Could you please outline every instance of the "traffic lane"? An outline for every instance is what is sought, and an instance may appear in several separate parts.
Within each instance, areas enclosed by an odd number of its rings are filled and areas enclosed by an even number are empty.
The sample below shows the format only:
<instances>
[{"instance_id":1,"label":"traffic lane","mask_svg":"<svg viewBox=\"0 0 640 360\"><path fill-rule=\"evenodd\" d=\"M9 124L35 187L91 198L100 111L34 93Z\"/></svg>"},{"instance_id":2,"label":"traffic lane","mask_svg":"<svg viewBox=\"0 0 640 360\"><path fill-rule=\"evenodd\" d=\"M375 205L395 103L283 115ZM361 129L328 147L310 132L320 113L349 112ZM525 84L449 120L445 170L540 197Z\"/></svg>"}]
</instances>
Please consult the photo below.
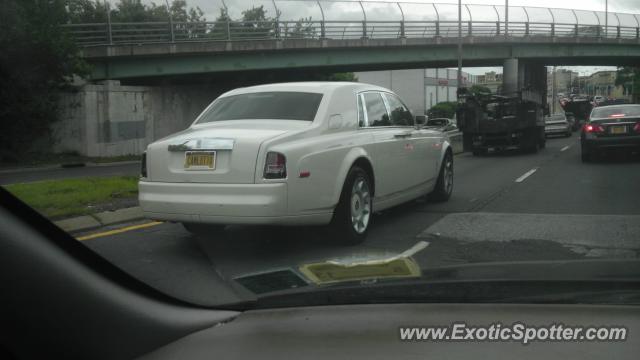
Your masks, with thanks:
<instances>
[{"instance_id":1,"label":"traffic lane","mask_svg":"<svg viewBox=\"0 0 640 360\"><path fill-rule=\"evenodd\" d=\"M442 217L439 213L421 213L416 211L418 204L410 203L384 213L374 215L368 238L364 243L354 246L346 246L333 236L326 227L273 227L231 226L221 233L209 236L197 236L195 240L223 277L230 279L242 275L276 269L295 268L303 264L338 259L347 260L369 258L383 258L396 255L408 249L416 243L416 234Z\"/></svg>"},{"instance_id":2,"label":"traffic lane","mask_svg":"<svg viewBox=\"0 0 640 360\"><path fill-rule=\"evenodd\" d=\"M498 152L480 156L474 156L470 153L464 153L454 157L454 188L453 195L449 201L444 203L429 203L418 211L444 213L457 212L480 211L489 203L513 186L516 180L528 171L538 168L560 156L566 147L575 147L576 137L570 138L548 138L546 148L542 149L537 153L523 153L517 150L512 151Z\"/></svg>"},{"instance_id":3,"label":"traffic lane","mask_svg":"<svg viewBox=\"0 0 640 360\"><path fill-rule=\"evenodd\" d=\"M506 192L486 206L482 211L491 212L524 213L585 214L640 214L640 191L637 191L640 180L640 157L626 152L615 152L609 153L599 161L592 163L582 163L579 139L574 138L569 148L554 154L555 161L543 162L535 173L522 182L514 185L511 191ZM565 144L562 140L558 144Z\"/></svg>"},{"instance_id":4,"label":"traffic lane","mask_svg":"<svg viewBox=\"0 0 640 360\"><path fill-rule=\"evenodd\" d=\"M548 148L559 150L554 152L552 161L545 161L521 181L513 183L475 212L449 214L440 221L426 229L419 237L432 243L432 252L440 244L444 244L440 256L449 257L452 262L547 260L586 258L640 258L640 203L640 193L634 190L640 182L640 158L627 152L612 153L595 163L581 163L579 139L574 139L572 144L560 139L549 143Z\"/></svg>"},{"instance_id":5,"label":"traffic lane","mask_svg":"<svg viewBox=\"0 0 640 360\"><path fill-rule=\"evenodd\" d=\"M548 160L565 145L561 143L551 144L537 155L523 154L497 154L484 157L455 156L456 175L454 192L449 202L441 203L414 201L374 215L367 241L357 246L343 246L328 234L324 227L279 228L244 226L229 226L225 231L205 237L197 237L190 234L178 224L166 224L83 242L123 269L160 290L180 298L186 296L200 303L220 303L221 292L227 300L236 294L224 283L237 276L273 269L296 267L305 263L340 258L383 257L399 254L412 246L419 240L416 236L450 212L461 212L488 202L487 198L511 185L521 173ZM448 265L476 259L470 255L481 254L481 250L453 240L429 239L431 245L416 257L422 267ZM551 257L547 250L540 249L532 255L540 259ZM511 256L524 251L510 249Z\"/></svg>"},{"instance_id":6,"label":"traffic lane","mask_svg":"<svg viewBox=\"0 0 640 360\"><path fill-rule=\"evenodd\" d=\"M436 235L465 242L507 246L517 243L528 243L533 246L537 245L552 246L564 246L567 250L590 257L627 258L638 258L640 247L640 215L539 214L473 212L449 214L420 234L420 238L432 238ZM508 261L515 260L509 255Z\"/></svg>"},{"instance_id":7,"label":"traffic lane","mask_svg":"<svg viewBox=\"0 0 640 360\"><path fill-rule=\"evenodd\" d=\"M453 195L448 202L440 203L418 200L378 213L373 219L366 243L353 247L342 247L321 228L281 228L277 230L255 227L228 227L217 241L206 238L197 238L201 247L224 276L231 278L244 274L332 259L342 259L392 256L402 252L414 245L420 233L449 213L478 211L514 185L516 179L529 169L540 167L556 158L563 148L573 143L568 138L548 142L548 147L537 154L523 154L519 152L498 153L481 157L475 157L469 154L455 157L455 182ZM446 255L460 251L462 243L452 247L436 239L431 239L432 245L421 256L420 266L439 266L466 261L457 255ZM543 259L549 255L547 251L532 252L535 259Z\"/></svg>"},{"instance_id":8,"label":"traffic lane","mask_svg":"<svg viewBox=\"0 0 640 360\"><path fill-rule=\"evenodd\" d=\"M229 282L222 278L208 258L201 250L190 234L177 224L163 223L158 225L110 236L100 237L80 242L132 276L166 294L182 300L201 305L206 305L237 302L241 296L235 288L229 286Z\"/></svg>"},{"instance_id":9,"label":"traffic lane","mask_svg":"<svg viewBox=\"0 0 640 360\"><path fill-rule=\"evenodd\" d=\"M20 183L49 180L88 177L130 176L138 176L140 172L140 163L128 163L115 165L108 164L79 167L42 169L26 169L19 171L4 171L0 172L0 185L4 185L16 183Z\"/></svg>"}]
</instances>

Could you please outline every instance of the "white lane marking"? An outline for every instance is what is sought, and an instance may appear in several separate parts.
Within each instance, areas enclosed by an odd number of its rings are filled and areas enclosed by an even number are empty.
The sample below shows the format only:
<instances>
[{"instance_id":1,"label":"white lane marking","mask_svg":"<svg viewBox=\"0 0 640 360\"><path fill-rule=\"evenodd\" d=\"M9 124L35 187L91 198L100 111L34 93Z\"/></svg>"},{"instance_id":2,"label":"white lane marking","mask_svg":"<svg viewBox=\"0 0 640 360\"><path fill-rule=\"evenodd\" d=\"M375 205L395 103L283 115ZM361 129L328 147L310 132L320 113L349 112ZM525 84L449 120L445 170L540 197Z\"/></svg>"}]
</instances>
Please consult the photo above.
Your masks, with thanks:
<instances>
[{"instance_id":1,"label":"white lane marking","mask_svg":"<svg viewBox=\"0 0 640 360\"><path fill-rule=\"evenodd\" d=\"M528 171L521 176L514 181L518 183L519 183L523 181L537 171L538 168L535 168Z\"/></svg>"},{"instance_id":2,"label":"white lane marking","mask_svg":"<svg viewBox=\"0 0 640 360\"><path fill-rule=\"evenodd\" d=\"M560 149L561 152L565 151L571 147L568 145Z\"/></svg>"}]
</instances>

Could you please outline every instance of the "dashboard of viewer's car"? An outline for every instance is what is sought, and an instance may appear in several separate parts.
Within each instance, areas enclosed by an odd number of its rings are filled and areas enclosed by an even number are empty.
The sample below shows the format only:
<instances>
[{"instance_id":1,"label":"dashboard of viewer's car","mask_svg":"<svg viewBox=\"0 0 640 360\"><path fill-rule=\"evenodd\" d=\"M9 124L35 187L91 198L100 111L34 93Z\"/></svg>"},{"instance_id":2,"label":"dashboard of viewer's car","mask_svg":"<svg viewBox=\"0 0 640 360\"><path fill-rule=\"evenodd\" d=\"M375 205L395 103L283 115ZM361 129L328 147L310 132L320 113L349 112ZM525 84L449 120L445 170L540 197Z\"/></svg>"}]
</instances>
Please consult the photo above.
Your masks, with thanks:
<instances>
[{"instance_id":1,"label":"dashboard of viewer's car","mask_svg":"<svg viewBox=\"0 0 640 360\"><path fill-rule=\"evenodd\" d=\"M606 342L545 341L524 345L518 342L446 341L400 341L399 328L411 326L447 325L455 322L478 326L495 323L508 324L519 322L532 326L552 324L628 324L628 334L640 332L640 308L624 306L546 305L470 304L392 304L382 305L327 306L249 311L226 323L197 332L159 349L144 357L146 359L171 359L246 358L281 359L292 356L305 359L477 359L480 353L482 358L503 359L536 359L547 358L570 359L599 359L613 357L617 359L631 359L636 357L640 342L637 337L631 337L625 342L612 343Z\"/></svg>"}]
</instances>

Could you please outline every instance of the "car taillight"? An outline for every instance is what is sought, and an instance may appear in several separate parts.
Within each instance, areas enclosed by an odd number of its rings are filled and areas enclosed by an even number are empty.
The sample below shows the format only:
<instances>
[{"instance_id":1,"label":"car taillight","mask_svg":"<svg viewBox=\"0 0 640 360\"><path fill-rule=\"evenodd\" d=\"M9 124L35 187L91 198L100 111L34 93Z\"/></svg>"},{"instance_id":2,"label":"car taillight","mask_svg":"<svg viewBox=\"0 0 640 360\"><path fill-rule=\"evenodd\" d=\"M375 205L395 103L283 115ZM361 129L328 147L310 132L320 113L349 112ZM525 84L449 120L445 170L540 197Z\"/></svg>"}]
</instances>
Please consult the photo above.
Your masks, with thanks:
<instances>
[{"instance_id":1,"label":"car taillight","mask_svg":"<svg viewBox=\"0 0 640 360\"><path fill-rule=\"evenodd\" d=\"M634 131L640 133L640 122L637 122L634 127L634 129L633 127Z\"/></svg>"},{"instance_id":2,"label":"car taillight","mask_svg":"<svg viewBox=\"0 0 640 360\"><path fill-rule=\"evenodd\" d=\"M147 164L146 157L146 153L145 151L142 155L141 162L141 171L140 175L141 177L146 178L147 176Z\"/></svg>"},{"instance_id":3,"label":"car taillight","mask_svg":"<svg viewBox=\"0 0 640 360\"><path fill-rule=\"evenodd\" d=\"M586 124L585 127L585 132L590 133L602 133L606 130L600 125L598 124Z\"/></svg>"},{"instance_id":4,"label":"car taillight","mask_svg":"<svg viewBox=\"0 0 640 360\"><path fill-rule=\"evenodd\" d=\"M275 179L286 178L287 174L286 169L286 159L284 155L280 153L276 152L268 152L266 158L264 170L264 179Z\"/></svg>"}]
</instances>

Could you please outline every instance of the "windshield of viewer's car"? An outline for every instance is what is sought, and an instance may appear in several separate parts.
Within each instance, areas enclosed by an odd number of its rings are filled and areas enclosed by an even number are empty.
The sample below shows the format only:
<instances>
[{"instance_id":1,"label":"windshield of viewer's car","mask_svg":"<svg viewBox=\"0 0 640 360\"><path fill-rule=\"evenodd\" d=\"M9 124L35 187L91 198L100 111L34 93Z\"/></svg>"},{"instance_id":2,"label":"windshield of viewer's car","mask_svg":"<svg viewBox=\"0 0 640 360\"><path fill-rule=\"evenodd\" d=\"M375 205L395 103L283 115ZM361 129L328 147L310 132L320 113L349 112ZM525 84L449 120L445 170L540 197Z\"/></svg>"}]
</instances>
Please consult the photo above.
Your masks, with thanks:
<instances>
[{"instance_id":1,"label":"windshield of viewer's car","mask_svg":"<svg viewBox=\"0 0 640 360\"><path fill-rule=\"evenodd\" d=\"M461 302L481 301L491 291L484 281L507 275L527 293L532 278L538 278L541 302L558 276L573 284L567 273L549 271L570 263L581 263L580 276L609 278L607 261L640 261L640 45L639 40L640 0L592 1L463 0L459 25L457 0L0 0L0 185L86 247L152 287L186 302L213 307L281 294L326 292L314 300L329 305L337 302L330 292L345 286L353 289L352 302L423 301L411 287L444 279L477 283L476 293L457 290ZM454 301L447 289L434 292L443 301ZM389 290L398 282L412 286ZM286 306L300 305L294 295Z\"/></svg>"},{"instance_id":2,"label":"windshield of viewer's car","mask_svg":"<svg viewBox=\"0 0 640 360\"><path fill-rule=\"evenodd\" d=\"M292 92L256 92L229 96L218 98L208 111L204 113L197 123L199 124L218 121L248 119L296 120L313 121L322 98L322 94L316 93Z\"/></svg>"}]
</instances>

